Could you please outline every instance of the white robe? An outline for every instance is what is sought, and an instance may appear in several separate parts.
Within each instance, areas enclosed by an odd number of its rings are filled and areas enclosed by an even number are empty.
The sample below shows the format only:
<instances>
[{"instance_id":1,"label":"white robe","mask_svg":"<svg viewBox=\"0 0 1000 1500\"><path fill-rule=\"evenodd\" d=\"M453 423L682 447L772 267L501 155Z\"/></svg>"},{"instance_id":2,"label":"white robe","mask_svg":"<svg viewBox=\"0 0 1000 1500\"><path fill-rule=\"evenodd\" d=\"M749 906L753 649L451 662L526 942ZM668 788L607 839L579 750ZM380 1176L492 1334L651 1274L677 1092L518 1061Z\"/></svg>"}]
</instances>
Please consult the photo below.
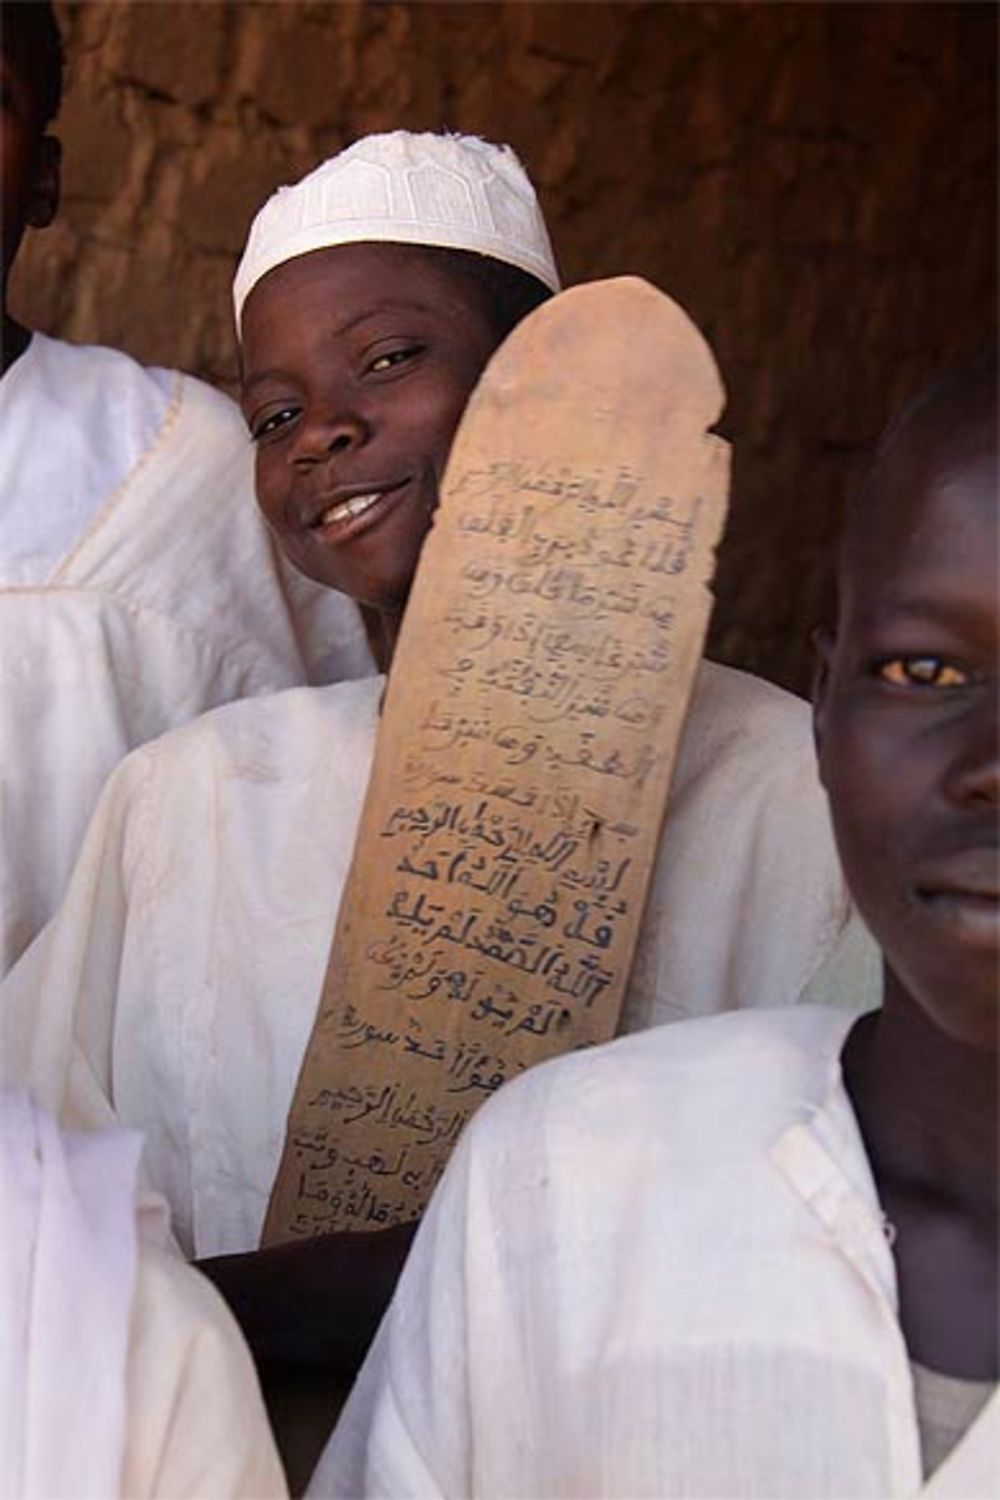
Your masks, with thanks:
<instances>
[{"instance_id":1,"label":"white robe","mask_svg":"<svg viewBox=\"0 0 1000 1500\"><path fill-rule=\"evenodd\" d=\"M51 1109L72 1119L93 1119L89 1100L109 1099L121 1120L146 1134L145 1162L155 1187L167 1197L184 1251L199 1258L256 1247L284 1139L287 1113L319 998L374 746L381 680L371 679L231 705L132 754L112 777L95 815L60 912L0 988L0 1051L13 1076L30 1082ZM622 1031L757 1001L761 993L792 1005L827 962L853 954L855 929L818 778L807 705L759 679L705 662L700 669L674 775L662 843L621 1022ZM876 969L863 934L849 965L856 993L871 996Z\"/></svg>"},{"instance_id":2,"label":"white robe","mask_svg":"<svg viewBox=\"0 0 1000 1500\"><path fill-rule=\"evenodd\" d=\"M127 750L221 703L294 685L362 675L373 668L358 611L347 599L311 584L280 561L253 499L251 444L234 403L199 382L178 373L144 371L123 353L36 340L0 383L0 976L6 971L56 908L101 786ZM62 467L67 470L65 499L52 488ZM38 523L41 506L51 506L51 531ZM118 477L134 451L140 454L130 471ZM143 452L139 448L151 424L156 431ZM114 486L108 493L94 493L102 481ZM87 469L86 455L104 455Z\"/></svg>"},{"instance_id":3,"label":"white robe","mask_svg":"<svg viewBox=\"0 0 1000 1500\"><path fill-rule=\"evenodd\" d=\"M313 1496L545 1500L561 1497L708 1500L883 1500L920 1495L981 1500L1000 1495L1000 1396L996 1393L941 1468L924 1484L910 1365L899 1322L894 1263L862 1139L840 1075L839 1054L851 1017L808 1007L718 1016L634 1037L533 1070L500 1091L467 1127L430 1207L382 1327L308 1490Z\"/></svg>"},{"instance_id":4,"label":"white robe","mask_svg":"<svg viewBox=\"0 0 1000 1500\"><path fill-rule=\"evenodd\" d=\"M0 1485L3 1500L110 1500L114 1496L224 1497L285 1495L286 1488L248 1351L227 1308L207 1281L162 1247L148 1215L141 1240L137 1223L136 1183L140 1142L135 1135L117 1130L81 1135L60 1133L53 1120L21 1093L0 1096Z\"/></svg>"}]
</instances>

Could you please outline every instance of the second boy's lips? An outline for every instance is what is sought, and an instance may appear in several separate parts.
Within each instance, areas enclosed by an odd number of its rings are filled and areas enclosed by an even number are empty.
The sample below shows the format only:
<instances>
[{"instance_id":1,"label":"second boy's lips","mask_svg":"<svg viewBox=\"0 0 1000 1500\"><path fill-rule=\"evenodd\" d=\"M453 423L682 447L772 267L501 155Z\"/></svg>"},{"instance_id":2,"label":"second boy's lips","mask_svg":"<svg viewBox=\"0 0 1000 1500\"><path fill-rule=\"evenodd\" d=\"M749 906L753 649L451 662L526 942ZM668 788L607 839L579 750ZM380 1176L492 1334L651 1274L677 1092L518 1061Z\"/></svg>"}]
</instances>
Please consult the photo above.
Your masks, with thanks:
<instances>
[{"instance_id":1,"label":"second boy's lips","mask_svg":"<svg viewBox=\"0 0 1000 1500\"><path fill-rule=\"evenodd\" d=\"M1000 939L1000 872L997 849L991 847L966 850L935 862L918 871L913 886L914 894L926 913L964 942L995 947Z\"/></svg>"},{"instance_id":2,"label":"second boy's lips","mask_svg":"<svg viewBox=\"0 0 1000 1500\"><path fill-rule=\"evenodd\" d=\"M914 873L914 885L917 891L929 894L942 893L963 893L996 898L1000 892L1000 851L994 845L984 845L956 851L919 865Z\"/></svg>"}]
</instances>

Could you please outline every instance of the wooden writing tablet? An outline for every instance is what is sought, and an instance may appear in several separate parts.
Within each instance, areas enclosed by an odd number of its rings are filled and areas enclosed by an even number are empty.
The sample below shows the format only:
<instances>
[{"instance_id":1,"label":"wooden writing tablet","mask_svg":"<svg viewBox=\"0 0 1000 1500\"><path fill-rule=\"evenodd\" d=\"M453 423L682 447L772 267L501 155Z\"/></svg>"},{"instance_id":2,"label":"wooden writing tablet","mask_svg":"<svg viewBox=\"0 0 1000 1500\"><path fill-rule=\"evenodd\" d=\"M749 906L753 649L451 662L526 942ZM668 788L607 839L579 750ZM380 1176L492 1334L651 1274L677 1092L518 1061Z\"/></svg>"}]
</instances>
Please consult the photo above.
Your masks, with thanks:
<instances>
[{"instance_id":1,"label":"wooden writing tablet","mask_svg":"<svg viewBox=\"0 0 1000 1500\"><path fill-rule=\"evenodd\" d=\"M546 1057L612 1037L615 1032L658 845L672 768L712 603L708 585L727 504L729 449L708 431L722 411L723 391L710 349L680 307L643 281L630 278L573 288L547 303L516 329L484 371L456 436L433 528L424 548L391 670L368 791L315 1025L303 1062L263 1242L395 1224L420 1215L467 1118L498 1086Z\"/></svg>"}]
</instances>

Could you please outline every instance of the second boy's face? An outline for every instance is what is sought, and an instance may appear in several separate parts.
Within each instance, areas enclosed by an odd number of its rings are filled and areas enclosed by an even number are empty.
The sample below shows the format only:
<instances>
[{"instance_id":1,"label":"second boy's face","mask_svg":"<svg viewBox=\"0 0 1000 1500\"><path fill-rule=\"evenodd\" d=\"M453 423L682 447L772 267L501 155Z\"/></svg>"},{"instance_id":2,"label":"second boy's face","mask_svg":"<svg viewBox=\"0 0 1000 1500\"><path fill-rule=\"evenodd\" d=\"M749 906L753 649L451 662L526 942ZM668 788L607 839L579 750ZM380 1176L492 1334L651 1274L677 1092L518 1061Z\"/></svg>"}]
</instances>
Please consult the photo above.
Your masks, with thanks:
<instances>
[{"instance_id":1,"label":"second boy's face","mask_svg":"<svg viewBox=\"0 0 1000 1500\"><path fill-rule=\"evenodd\" d=\"M997 479L995 443L985 441L958 457L941 450L931 464L911 452L889 461L867 538L852 551L846 571L841 621L818 711L821 766L847 877L859 908L885 952L889 975L947 1034L972 1046L996 1047L998 1032L997 974L1000 961L1000 870L998 866L998 804Z\"/></svg>"},{"instance_id":2,"label":"second boy's face","mask_svg":"<svg viewBox=\"0 0 1000 1500\"><path fill-rule=\"evenodd\" d=\"M256 447L257 497L289 560L305 574L370 606L397 612L404 606L431 519L454 432L471 391L496 342L486 315L470 292L418 248L363 244L322 250L287 262L264 277L249 296L242 315L243 411Z\"/></svg>"}]
</instances>

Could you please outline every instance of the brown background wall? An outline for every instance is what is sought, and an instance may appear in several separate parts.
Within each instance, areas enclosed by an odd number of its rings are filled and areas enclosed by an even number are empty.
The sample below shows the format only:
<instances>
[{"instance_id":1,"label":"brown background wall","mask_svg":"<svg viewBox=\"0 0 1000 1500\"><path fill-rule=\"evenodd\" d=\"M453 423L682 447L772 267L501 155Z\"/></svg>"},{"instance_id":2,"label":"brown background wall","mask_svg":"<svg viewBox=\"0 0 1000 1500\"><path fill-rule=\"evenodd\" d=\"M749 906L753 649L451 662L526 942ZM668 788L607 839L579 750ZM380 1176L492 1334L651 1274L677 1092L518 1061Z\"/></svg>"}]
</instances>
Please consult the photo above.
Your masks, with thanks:
<instances>
[{"instance_id":1,"label":"brown background wall","mask_svg":"<svg viewBox=\"0 0 1000 1500\"><path fill-rule=\"evenodd\" d=\"M27 244L16 274L15 306L35 325L76 340L112 342L151 362L177 365L230 385L236 373L228 310L229 279L252 212L276 184L293 178L358 134L387 127L457 128L511 141L537 181L567 281L630 270L650 276L683 303L711 338L731 394L725 429L735 442L734 510L721 562L714 653L802 688L809 678L805 633L823 606L840 498L892 406L939 363L991 335L996 300L995 11L990 3L632 4L428 3L187 3L64 3L58 4L70 60L61 130L66 149L65 200L59 223Z\"/></svg>"}]
</instances>

